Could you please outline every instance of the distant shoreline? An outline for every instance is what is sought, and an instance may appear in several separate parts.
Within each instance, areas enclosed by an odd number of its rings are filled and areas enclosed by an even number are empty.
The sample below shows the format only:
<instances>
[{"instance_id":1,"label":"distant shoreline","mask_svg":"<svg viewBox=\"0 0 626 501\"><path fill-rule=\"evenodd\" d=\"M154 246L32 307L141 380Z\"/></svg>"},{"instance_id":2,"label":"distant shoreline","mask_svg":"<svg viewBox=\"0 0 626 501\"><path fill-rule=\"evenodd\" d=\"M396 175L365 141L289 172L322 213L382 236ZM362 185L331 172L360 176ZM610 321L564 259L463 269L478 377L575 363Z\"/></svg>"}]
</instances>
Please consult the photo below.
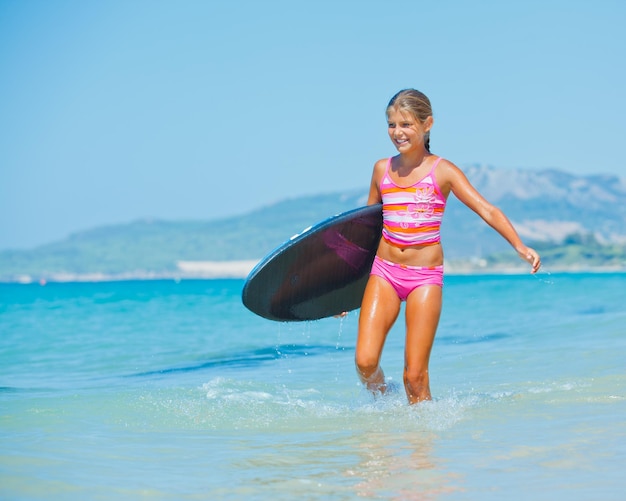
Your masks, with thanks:
<instances>
[{"instance_id":1,"label":"distant shoreline","mask_svg":"<svg viewBox=\"0 0 626 501\"><path fill-rule=\"evenodd\" d=\"M161 272L140 270L115 274L110 274L97 272L91 273L50 273L39 276L23 275L0 278L0 283L23 284L72 283L88 283L134 281L167 280L179 281L184 280L245 279L259 261L255 260L243 261L181 261L177 263L177 269L173 271L165 271ZM451 262L445 264L447 276L513 275L525 275L529 273L526 266L488 266L481 263L477 264ZM626 273L626 267L610 267L578 266L560 267L541 268L538 275L549 275L555 273Z\"/></svg>"}]
</instances>

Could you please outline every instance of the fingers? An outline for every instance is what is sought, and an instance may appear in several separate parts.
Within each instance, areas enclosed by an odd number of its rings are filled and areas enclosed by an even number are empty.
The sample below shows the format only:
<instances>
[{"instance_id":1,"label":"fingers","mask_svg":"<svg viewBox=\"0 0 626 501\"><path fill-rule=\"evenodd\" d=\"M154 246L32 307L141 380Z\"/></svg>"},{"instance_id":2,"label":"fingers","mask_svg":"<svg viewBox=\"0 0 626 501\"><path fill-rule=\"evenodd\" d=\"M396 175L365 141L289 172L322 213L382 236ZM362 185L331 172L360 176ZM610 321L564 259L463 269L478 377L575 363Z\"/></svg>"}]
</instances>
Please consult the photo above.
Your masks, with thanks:
<instances>
[{"instance_id":1,"label":"fingers","mask_svg":"<svg viewBox=\"0 0 626 501\"><path fill-rule=\"evenodd\" d=\"M525 260L531 264L531 273L533 274L537 272L541 266L541 262L540 257L536 251L532 248L528 248L525 257L524 255Z\"/></svg>"},{"instance_id":2,"label":"fingers","mask_svg":"<svg viewBox=\"0 0 626 501\"><path fill-rule=\"evenodd\" d=\"M539 254L533 249L527 246L524 250L518 251L520 258L528 262L531 266L531 272L532 274L536 273L539 269L541 265L541 260Z\"/></svg>"}]
</instances>

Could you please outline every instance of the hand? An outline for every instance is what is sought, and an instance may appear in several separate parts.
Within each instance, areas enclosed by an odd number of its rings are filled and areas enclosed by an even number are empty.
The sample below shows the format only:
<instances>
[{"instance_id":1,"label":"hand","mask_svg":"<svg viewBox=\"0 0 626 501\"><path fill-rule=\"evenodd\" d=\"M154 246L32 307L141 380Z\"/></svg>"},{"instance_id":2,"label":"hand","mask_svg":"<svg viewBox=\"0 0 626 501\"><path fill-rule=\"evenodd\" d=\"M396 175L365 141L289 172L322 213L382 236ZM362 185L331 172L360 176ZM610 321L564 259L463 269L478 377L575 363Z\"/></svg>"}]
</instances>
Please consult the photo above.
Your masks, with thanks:
<instances>
[{"instance_id":1,"label":"hand","mask_svg":"<svg viewBox=\"0 0 626 501\"><path fill-rule=\"evenodd\" d=\"M531 264L532 268L530 269L532 274L536 273L539 269L541 265L540 255L533 249L529 247L526 247L525 250L518 252L519 256L524 260Z\"/></svg>"}]
</instances>

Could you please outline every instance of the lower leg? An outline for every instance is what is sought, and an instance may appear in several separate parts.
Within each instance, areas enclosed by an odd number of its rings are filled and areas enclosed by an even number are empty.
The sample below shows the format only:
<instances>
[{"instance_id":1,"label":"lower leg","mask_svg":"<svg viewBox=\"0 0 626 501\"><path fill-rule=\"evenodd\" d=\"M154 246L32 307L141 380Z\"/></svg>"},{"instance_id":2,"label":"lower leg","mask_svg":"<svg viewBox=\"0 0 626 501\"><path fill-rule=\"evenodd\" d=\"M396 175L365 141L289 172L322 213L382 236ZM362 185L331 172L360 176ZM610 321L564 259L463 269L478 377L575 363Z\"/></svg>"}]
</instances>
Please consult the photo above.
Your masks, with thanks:
<instances>
[{"instance_id":1,"label":"lower leg","mask_svg":"<svg viewBox=\"0 0 626 501\"><path fill-rule=\"evenodd\" d=\"M404 381L407 397L410 404L432 399L429 384L429 360L441 311L442 295L441 286L429 285L420 287L412 292L407 300L406 316L407 324L407 330L405 350L405 356Z\"/></svg>"},{"instance_id":2,"label":"lower leg","mask_svg":"<svg viewBox=\"0 0 626 501\"><path fill-rule=\"evenodd\" d=\"M403 378L404 380L405 389L409 403L414 404L426 400L432 400L429 384L428 368L422 371L412 372L414 371L409 372L408 368L405 367Z\"/></svg>"},{"instance_id":3,"label":"lower leg","mask_svg":"<svg viewBox=\"0 0 626 501\"><path fill-rule=\"evenodd\" d=\"M359 365L358 360L356 366L358 376L367 389L373 393L378 393L376 392L385 393L386 388L384 372L380 366L376 366L373 370Z\"/></svg>"},{"instance_id":4,"label":"lower leg","mask_svg":"<svg viewBox=\"0 0 626 501\"><path fill-rule=\"evenodd\" d=\"M380 359L387 334L397 317L400 309L400 301L395 291L388 282L377 276L371 276L365 290L359 317L359 326L355 354L355 358L357 373L362 383L373 393L384 393L386 389L384 372L380 367Z\"/></svg>"}]
</instances>

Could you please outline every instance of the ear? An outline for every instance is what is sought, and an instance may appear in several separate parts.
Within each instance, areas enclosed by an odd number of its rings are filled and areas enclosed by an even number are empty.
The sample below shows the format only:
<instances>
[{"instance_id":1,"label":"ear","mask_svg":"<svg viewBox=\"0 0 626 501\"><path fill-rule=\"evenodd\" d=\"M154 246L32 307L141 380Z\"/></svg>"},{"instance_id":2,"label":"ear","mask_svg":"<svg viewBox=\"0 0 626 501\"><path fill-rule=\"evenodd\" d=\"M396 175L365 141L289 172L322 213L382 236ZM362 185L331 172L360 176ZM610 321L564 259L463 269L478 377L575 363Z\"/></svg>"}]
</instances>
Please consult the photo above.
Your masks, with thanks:
<instances>
[{"instance_id":1,"label":"ear","mask_svg":"<svg viewBox=\"0 0 626 501\"><path fill-rule=\"evenodd\" d=\"M424 130L425 132L429 132L431 129L434 123L434 120L432 116L430 116L423 122Z\"/></svg>"}]
</instances>

